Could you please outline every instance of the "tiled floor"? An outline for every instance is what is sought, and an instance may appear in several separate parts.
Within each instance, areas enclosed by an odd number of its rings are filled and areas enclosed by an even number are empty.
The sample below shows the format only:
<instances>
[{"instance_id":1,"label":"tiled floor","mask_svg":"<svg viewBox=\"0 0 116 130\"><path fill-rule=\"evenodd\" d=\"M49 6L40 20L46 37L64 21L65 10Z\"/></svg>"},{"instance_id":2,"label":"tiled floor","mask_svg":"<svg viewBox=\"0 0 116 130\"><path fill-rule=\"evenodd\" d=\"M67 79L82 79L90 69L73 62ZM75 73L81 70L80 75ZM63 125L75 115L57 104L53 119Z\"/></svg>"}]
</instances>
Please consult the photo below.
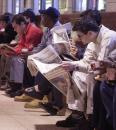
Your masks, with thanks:
<instances>
[{"instance_id":1,"label":"tiled floor","mask_svg":"<svg viewBox=\"0 0 116 130\"><path fill-rule=\"evenodd\" d=\"M65 118L66 117L56 116L48 116L48 112L47 114L43 109L40 108L36 109L25 109L24 107L24 103L20 102L16 102L12 99L14 98L10 98L5 95L4 92L0 91L0 130L65 130L61 128L57 128L54 124L55 124L57 120L61 120Z\"/></svg>"}]
</instances>

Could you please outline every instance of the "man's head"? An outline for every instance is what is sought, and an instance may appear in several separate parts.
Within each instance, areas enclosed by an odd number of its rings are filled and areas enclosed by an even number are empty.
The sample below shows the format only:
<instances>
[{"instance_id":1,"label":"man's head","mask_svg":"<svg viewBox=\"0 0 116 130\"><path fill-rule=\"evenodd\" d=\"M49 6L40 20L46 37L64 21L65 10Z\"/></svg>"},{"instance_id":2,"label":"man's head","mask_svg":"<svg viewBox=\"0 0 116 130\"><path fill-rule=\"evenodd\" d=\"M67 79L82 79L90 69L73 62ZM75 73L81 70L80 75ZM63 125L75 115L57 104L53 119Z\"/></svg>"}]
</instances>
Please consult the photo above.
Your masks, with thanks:
<instances>
[{"instance_id":1,"label":"man's head","mask_svg":"<svg viewBox=\"0 0 116 130\"><path fill-rule=\"evenodd\" d=\"M35 14L32 9L28 9L26 10L22 13L28 23L35 22Z\"/></svg>"},{"instance_id":2,"label":"man's head","mask_svg":"<svg viewBox=\"0 0 116 130\"><path fill-rule=\"evenodd\" d=\"M17 33L21 35L25 33L25 31L27 24L28 24L23 15L19 14L17 15L15 15L12 20L12 25L14 29Z\"/></svg>"},{"instance_id":3,"label":"man's head","mask_svg":"<svg viewBox=\"0 0 116 130\"><path fill-rule=\"evenodd\" d=\"M55 24L59 19L60 15L60 13L57 9L53 7L49 7L48 9L44 10L39 10L39 12L41 15L41 23L46 27L48 27Z\"/></svg>"},{"instance_id":4,"label":"man's head","mask_svg":"<svg viewBox=\"0 0 116 130\"><path fill-rule=\"evenodd\" d=\"M11 22L10 20L10 16L5 14L3 15L1 15L0 18L0 28L6 28L7 24Z\"/></svg>"},{"instance_id":5,"label":"man's head","mask_svg":"<svg viewBox=\"0 0 116 130\"><path fill-rule=\"evenodd\" d=\"M100 29L96 22L90 19L84 18L86 19L83 19L78 22L77 21L77 25L76 23L74 27L73 26L73 31L76 31L79 38L83 43L83 44L87 44L91 42L95 42Z\"/></svg>"},{"instance_id":6,"label":"man's head","mask_svg":"<svg viewBox=\"0 0 116 130\"><path fill-rule=\"evenodd\" d=\"M100 12L98 10L94 10L91 9L87 10L81 13L80 15L81 19L85 18L83 19L87 18L91 19L95 21L96 21L96 22L98 25L98 27L101 23L101 18L102 20Z\"/></svg>"}]
</instances>

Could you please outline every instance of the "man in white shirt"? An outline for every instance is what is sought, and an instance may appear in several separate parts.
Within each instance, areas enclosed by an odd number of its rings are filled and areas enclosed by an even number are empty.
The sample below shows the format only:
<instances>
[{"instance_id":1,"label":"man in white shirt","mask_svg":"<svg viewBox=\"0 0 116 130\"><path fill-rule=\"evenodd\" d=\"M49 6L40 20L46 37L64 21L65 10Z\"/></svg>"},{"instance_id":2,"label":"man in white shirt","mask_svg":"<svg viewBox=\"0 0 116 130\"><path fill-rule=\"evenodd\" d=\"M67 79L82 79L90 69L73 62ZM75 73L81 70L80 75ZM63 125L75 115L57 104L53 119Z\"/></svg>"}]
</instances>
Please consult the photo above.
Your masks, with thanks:
<instances>
[{"instance_id":1,"label":"man in white shirt","mask_svg":"<svg viewBox=\"0 0 116 130\"><path fill-rule=\"evenodd\" d=\"M77 87L80 91L81 95L78 99L75 100L75 103L69 103L68 105L69 109L77 111L76 113L80 114L80 118L79 120L79 118L74 122L72 119L72 115L67 118L66 120L57 122L56 125L59 126L65 127L65 125L71 121L73 127L74 126L75 126L77 122L77 126L80 122L78 121L82 118L84 118L81 115L86 111L87 114L92 114L92 104L93 104L92 100L94 84L94 75L92 72L91 67L91 63L96 61L103 60L106 56L106 48L112 43L116 42L116 32L113 31L103 26L101 26L99 27L93 20L86 18L77 23L77 24L75 27L75 31L77 31L77 34L78 36L84 44L86 44L90 43L87 48L84 58L80 61L71 62L67 62L62 65L67 71L74 71L72 76L76 83L77 83ZM84 75L82 76L82 73L79 77L79 72L83 72L87 75ZM80 77L84 77L83 78L83 81L82 79L80 83ZM89 54L89 58L86 57L88 57L87 53ZM90 44L90 48L88 50L88 48ZM86 109L85 107L86 104Z\"/></svg>"}]
</instances>

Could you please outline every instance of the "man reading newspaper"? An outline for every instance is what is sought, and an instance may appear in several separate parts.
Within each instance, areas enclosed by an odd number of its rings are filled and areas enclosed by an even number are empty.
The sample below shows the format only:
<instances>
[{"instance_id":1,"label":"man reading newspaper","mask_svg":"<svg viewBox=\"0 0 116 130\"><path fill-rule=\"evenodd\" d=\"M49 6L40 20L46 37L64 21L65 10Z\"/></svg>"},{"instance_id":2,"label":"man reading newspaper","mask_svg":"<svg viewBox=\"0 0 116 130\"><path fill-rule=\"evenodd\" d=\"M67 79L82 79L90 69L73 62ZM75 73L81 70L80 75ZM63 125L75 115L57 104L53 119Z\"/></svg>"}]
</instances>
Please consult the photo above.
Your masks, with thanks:
<instances>
[{"instance_id":1,"label":"man reading newspaper","mask_svg":"<svg viewBox=\"0 0 116 130\"><path fill-rule=\"evenodd\" d=\"M60 14L58 10L52 7L47 8L49 9L44 10L40 10L41 17L42 23L45 27L47 27L45 32L44 32L42 40L40 44L33 50L33 54L36 53L40 52L42 50L49 45L51 45L55 48L55 52L56 51L60 54L59 50L60 52L61 50L57 48L55 44L54 44L52 40L53 40L53 38L51 30L53 28L56 26L59 26L60 28L61 24L59 22L59 16ZM62 103L62 94L54 87L48 82L46 80L44 76L39 72L38 73L36 77L36 81L35 85L39 85L37 87L35 86L31 88L25 90L27 95L28 95L32 96L32 94L34 98L39 98L39 96L41 96L41 100L43 95L47 95L49 91L52 91L53 98L52 103L59 108L61 108L63 106ZM19 97L14 98L17 100L24 101L25 99L23 98L27 96L25 95L23 95ZM58 45L61 46L62 46L62 44ZM47 92L44 91L48 90L47 91ZM40 92L41 90L41 94Z\"/></svg>"}]
</instances>

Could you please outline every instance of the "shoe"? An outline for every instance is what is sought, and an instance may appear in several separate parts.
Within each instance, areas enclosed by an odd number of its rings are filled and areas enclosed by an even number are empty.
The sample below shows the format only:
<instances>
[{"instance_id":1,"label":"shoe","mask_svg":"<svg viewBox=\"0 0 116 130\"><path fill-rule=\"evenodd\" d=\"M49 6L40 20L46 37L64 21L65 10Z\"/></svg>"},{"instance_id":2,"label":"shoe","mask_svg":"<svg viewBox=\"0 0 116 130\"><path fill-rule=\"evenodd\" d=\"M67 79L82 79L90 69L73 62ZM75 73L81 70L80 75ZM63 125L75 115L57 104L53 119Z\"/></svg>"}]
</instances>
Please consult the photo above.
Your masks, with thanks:
<instances>
[{"instance_id":1,"label":"shoe","mask_svg":"<svg viewBox=\"0 0 116 130\"><path fill-rule=\"evenodd\" d=\"M9 95L10 94L12 94L19 90L22 90L22 84L19 83L9 82L9 87L10 88L6 89L5 93Z\"/></svg>"},{"instance_id":2,"label":"shoe","mask_svg":"<svg viewBox=\"0 0 116 130\"><path fill-rule=\"evenodd\" d=\"M58 110L57 109L53 107L51 103L41 103L41 107L49 113L51 114L49 115L56 115Z\"/></svg>"},{"instance_id":3,"label":"shoe","mask_svg":"<svg viewBox=\"0 0 116 130\"><path fill-rule=\"evenodd\" d=\"M59 108L55 106L54 106L50 103L41 103L41 107L46 110L49 114L53 116L53 115L60 116L64 116L65 114L65 110L63 108Z\"/></svg>"},{"instance_id":4,"label":"shoe","mask_svg":"<svg viewBox=\"0 0 116 130\"><path fill-rule=\"evenodd\" d=\"M60 109L57 111L56 117L57 116L65 116L66 110L66 108L64 107Z\"/></svg>"},{"instance_id":5,"label":"shoe","mask_svg":"<svg viewBox=\"0 0 116 130\"><path fill-rule=\"evenodd\" d=\"M56 124L57 127L76 127L81 124L84 124L82 123L86 120L84 115L82 114L75 114L77 113L73 114L72 112L72 114L68 116L65 120L57 121Z\"/></svg>"},{"instance_id":6,"label":"shoe","mask_svg":"<svg viewBox=\"0 0 116 130\"><path fill-rule=\"evenodd\" d=\"M34 99L30 102L25 103L24 108L32 108L30 109L34 108L32 109L36 108L40 108L40 101L38 99Z\"/></svg>"},{"instance_id":7,"label":"shoe","mask_svg":"<svg viewBox=\"0 0 116 130\"><path fill-rule=\"evenodd\" d=\"M34 99L30 102L25 103L24 108L40 108L40 103L47 103L48 101L48 100L47 96L44 96L43 100Z\"/></svg>"},{"instance_id":8,"label":"shoe","mask_svg":"<svg viewBox=\"0 0 116 130\"><path fill-rule=\"evenodd\" d=\"M35 88L34 87L30 87L30 88L25 89L24 93L29 96L37 99L42 100L44 96L44 95L39 92L36 92Z\"/></svg>"},{"instance_id":9,"label":"shoe","mask_svg":"<svg viewBox=\"0 0 116 130\"><path fill-rule=\"evenodd\" d=\"M9 94L7 94L11 97L20 96L23 94L23 90L18 90L14 92L12 92Z\"/></svg>"},{"instance_id":10,"label":"shoe","mask_svg":"<svg viewBox=\"0 0 116 130\"><path fill-rule=\"evenodd\" d=\"M20 95L22 96L15 96L14 101L23 102L29 102L33 100L34 98L31 97L25 94Z\"/></svg>"}]
</instances>

